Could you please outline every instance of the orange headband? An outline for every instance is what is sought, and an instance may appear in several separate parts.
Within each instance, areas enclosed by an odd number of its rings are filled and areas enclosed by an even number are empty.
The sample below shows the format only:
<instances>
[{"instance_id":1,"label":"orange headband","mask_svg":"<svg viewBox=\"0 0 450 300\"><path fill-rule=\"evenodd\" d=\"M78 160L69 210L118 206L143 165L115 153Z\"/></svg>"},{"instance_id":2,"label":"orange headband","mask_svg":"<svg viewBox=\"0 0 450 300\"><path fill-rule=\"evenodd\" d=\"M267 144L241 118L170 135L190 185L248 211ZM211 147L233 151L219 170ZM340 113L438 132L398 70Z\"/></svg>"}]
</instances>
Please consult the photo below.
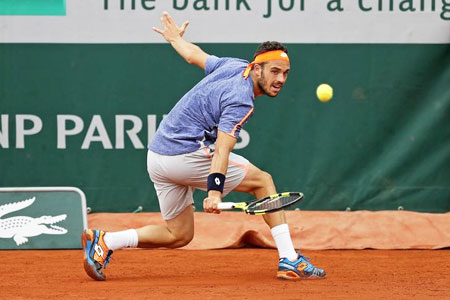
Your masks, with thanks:
<instances>
[{"instance_id":1,"label":"orange headband","mask_svg":"<svg viewBox=\"0 0 450 300\"><path fill-rule=\"evenodd\" d=\"M274 50L270 51L264 52L256 56L253 62L249 63L246 69L243 74L244 78L248 78L250 72L254 64L256 64L273 60L283 60L289 62L289 58L287 54L284 51L280 50Z\"/></svg>"}]
</instances>

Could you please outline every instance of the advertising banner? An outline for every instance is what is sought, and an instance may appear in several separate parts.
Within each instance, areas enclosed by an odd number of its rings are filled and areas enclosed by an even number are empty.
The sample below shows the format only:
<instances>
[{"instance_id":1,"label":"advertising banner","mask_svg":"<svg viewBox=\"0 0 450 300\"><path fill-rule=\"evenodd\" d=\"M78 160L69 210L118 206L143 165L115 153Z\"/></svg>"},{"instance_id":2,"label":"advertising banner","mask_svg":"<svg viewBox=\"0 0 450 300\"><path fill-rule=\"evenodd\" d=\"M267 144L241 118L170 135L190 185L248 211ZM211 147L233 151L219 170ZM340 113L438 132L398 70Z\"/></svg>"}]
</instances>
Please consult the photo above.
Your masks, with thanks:
<instances>
[{"instance_id":1,"label":"advertising banner","mask_svg":"<svg viewBox=\"0 0 450 300\"><path fill-rule=\"evenodd\" d=\"M260 42L273 39L285 43L289 51L291 70L286 84L277 98L257 97L254 115L244 127L234 151L272 175L279 191L302 191L306 200L297 208L326 210L397 209L436 212L450 211L450 12L450 0L126 0L60 0L18 1L0 0L0 186L78 186L85 192L92 211L132 212L141 207L146 211L159 211L159 206L154 189L146 170L146 148L160 122L182 96L204 76L203 71L186 63L152 27L161 27L160 21L163 11L169 12L177 24L190 21L184 38L199 45L206 53L252 60L254 51ZM317 101L316 88L323 83L331 84L335 94L329 103ZM250 196L231 193L226 200L247 200ZM195 196L196 208L202 210L203 193L197 192Z\"/></svg>"},{"instance_id":2,"label":"advertising banner","mask_svg":"<svg viewBox=\"0 0 450 300\"><path fill-rule=\"evenodd\" d=\"M1 0L0 8L0 24L2 31L0 42L15 43L161 43L161 37L151 33L151 27L159 25L159 19L163 11L168 11L178 22L191 21L191 25L187 34L189 40L196 43L258 43L264 40L280 40L286 43L450 43L450 0L444 0L90 0L84 1L74 0ZM36 3L53 4L55 12L63 10L65 1L65 14L58 16L50 16L46 9L35 9L43 6ZM18 16L21 7L31 2L35 3L28 11L24 9L23 16ZM19 7L15 13L10 13L13 4ZM36 15L28 16L33 10Z\"/></svg>"}]
</instances>

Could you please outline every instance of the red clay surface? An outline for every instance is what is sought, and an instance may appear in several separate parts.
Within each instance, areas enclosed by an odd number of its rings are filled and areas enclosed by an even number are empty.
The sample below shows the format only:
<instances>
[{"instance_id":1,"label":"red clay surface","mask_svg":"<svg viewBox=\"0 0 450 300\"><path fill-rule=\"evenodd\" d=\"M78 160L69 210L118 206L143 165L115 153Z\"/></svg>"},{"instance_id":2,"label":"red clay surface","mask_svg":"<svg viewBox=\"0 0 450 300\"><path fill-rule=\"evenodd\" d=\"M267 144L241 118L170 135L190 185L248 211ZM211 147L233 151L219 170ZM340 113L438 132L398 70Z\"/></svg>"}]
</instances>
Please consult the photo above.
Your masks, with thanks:
<instances>
[{"instance_id":1,"label":"red clay surface","mask_svg":"<svg viewBox=\"0 0 450 300\"><path fill-rule=\"evenodd\" d=\"M329 277L324 280L296 281L284 281L275 278L278 257L276 250L264 249L236 249L230 250L120 250L113 254L113 259L106 272L109 279L105 282L97 282L92 280L84 273L81 250L25 251L0 251L0 299L284 299L450 299L450 250L350 250L304 251L305 255L311 257L313 263L327 271Z\"/></svg>"}]
</instances>

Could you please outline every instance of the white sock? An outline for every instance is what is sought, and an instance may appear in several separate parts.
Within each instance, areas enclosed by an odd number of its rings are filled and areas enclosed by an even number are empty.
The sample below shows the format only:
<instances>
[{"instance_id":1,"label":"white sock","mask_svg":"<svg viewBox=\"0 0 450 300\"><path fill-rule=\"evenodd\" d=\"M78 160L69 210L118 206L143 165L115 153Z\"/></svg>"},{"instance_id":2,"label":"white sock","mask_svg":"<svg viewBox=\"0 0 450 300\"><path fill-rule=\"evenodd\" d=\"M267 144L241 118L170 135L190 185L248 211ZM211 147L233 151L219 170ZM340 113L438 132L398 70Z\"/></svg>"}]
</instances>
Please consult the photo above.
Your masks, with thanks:
<instances>
[{"instance_id":1,"label":"white sock","mask_svg":"<svg viewBox=\"0 0 450 300\"><path fill-rule=\"evenodd\" d=\"M136 230L134 229L131 229L122 231L114 232L106 232L104 236L104 241L106 245L109 249L114 250L122 248L133 248L137 247L138 243L138 235Z\"/></svg>"},{"instance_id":2,"label":"white sock","mask_svg":"<svg viewBox=\"0 0 450 300\"><path fill-rule=\"evenodd\" d=\"M271 228L271 232L276 244L279 254L279 258L286 258L292 261L297 260L298 256L294 248L290 234L289 228L287 224L281 224Z\"/></svg>"}]
</instances>

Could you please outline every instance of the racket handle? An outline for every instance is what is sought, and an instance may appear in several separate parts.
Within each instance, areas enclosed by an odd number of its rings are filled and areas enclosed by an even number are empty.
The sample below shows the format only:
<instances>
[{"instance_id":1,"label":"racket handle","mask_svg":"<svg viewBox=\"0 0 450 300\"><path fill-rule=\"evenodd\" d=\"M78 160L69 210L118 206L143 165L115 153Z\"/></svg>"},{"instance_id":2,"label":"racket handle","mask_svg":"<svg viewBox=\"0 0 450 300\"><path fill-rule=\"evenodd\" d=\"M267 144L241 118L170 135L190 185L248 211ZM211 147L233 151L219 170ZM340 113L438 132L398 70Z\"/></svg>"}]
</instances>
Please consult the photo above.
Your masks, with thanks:
<instances>
[{"instance_id":1,"label":"racket handle","mask_svg":"<svg viewBox=\"0 0 450 300\"><path fill-rule=\"evenodd\" d=\"M218 209L222 210L233 209L235 207L235 203L231 202L220 202L222 203L218 203Z\"/></svg>"}]
</instances>

